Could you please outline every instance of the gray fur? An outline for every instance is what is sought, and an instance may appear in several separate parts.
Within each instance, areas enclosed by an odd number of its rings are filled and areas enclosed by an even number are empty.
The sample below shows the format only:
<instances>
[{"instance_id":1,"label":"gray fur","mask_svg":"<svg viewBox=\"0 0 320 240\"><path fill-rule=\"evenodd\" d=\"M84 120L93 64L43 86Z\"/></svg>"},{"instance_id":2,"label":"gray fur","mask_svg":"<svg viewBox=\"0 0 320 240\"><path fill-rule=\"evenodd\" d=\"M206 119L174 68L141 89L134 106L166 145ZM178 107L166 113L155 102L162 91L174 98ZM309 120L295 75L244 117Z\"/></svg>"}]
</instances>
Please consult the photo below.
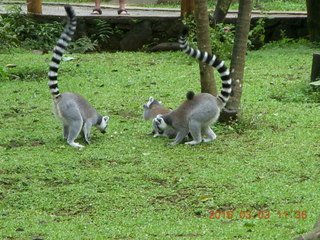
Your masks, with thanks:
<instances>
[{"instance_id":1,"label":"gray fur","mask_svg":"<svg viewBox=\"0 0 320 240\"><path fill-rule=\"evenodd\" d=\"M108 125L109 117L107 116L103 117L81 96L77 94L69 92L60 94L58 98L53 99L54 107L54 113L57 118L62 122L63 128L63 136L66 141L70 145L74 147L83 147L83 146L73 141L77 138L82 129L84 140L87 144L90 144L90 135L91 127L94 126L98 128L104 134Z\"/></svg>"},{"instance_id":2,"label":"gray fur","mask_svg":"<svg viewBox=\"0 0 320 240\"><path fill-rule=\"evenodd\" d=\"M210 125L217 121L220 111L218 100L215 96L207 93L195 94L192 99L187 100L174 110L167 114L157 116L153 121L155 128L159 130L163 130L172 128L178 133L174 140L170 145L175 145L182 142L189 132L191 133L193 140L189 142L186 142L186 144L194 145L199 143L203 141L208 142L213 140L217 137L211 129L210 130Z\"/></svg>"},{"instance_id":3,"label":"gray fur","mask_svg":"<svg viewBox=\"0 0 320 240\"><path fill-rule=\"evenodd\" d=\"M149 120L154 118L158 115L161 114L165 114L170 112L170 110L162 106L161 103L156 100L152 97L150 97L148 102L145 104L143 106L144 111L143 116L144 120ZM167 129L163 131L160 131L160 132L155 129L154 129L151 134L153 134L153 137L167 137L171 139L176 137L176 131L173 129Z\"/></svg>"},{"instance_id":4,"label":"gray fur","mask_svg":"<svg viewBox=\"0 0 320 240\"><path fill-rule=\"evenodd\" d=\"M82 145L74 142L82 130L84 137L84 141L88 144L90 144L90 135L91 127L94 126L98 128L103 134L108 125L109 117L107 116L103 117L81 96L77 94L69 92L60 94L58 87L58 74L57 74L62 56L70 41L76 29L76 20L73 8L69 5L65 5L68 18L68 23L64 31L61 35L54 49L49 72L49 80L48 84L52 94L55 116L62 122L63 130L63 137L67 142L70 145L74 147L83 147Z\"/></svg>"},{"instance_id":5,"label":"gray fur","mask_svg":"<svg viewBox=\"0 0 320 240\"><path fill-rule=\"evenodd\" d=\"M224 62L219 59L214 55L210 54L209 53L194 49L189 45L186 39L185 32L184 35L180 36L179 41L181 50L190 56L196 58L197 60L207 64L215 68L216 68L220 75L222 82L222 86L220 94L218 96L218 103L220 107L221 108L225 107L232 91L232 80L230 76L230 72Z\"/></svg>"},{"instance_id":6,"label":"gray fur","mask_svg":"<svg viewBox=\"0 0 320 240\"><path fill-rule=\"evenodd\" d=\"M180 47L186 54L217 69L220 74L222 82L222 88L220 94L216 97L207 93L203 93L195 95L192 91L187 93L187 100L181 105L170 113L162 115L158 115L153 121L154 128L158 131L164 131L167 129L174 129L177 133L175 139L170 145L175 145L182 142L189 132L192 136L193 140L185 143L191 145L195 145L204 142L210 142L217 137L210 127L211 124L215 123L218 119L222 108L227 104L232 90L232 80L230 77L230 73L224 62L219 59L214 55L198 50L196 50L189 46L184 33L179 39Z\"/></svg>"}]
</instances>

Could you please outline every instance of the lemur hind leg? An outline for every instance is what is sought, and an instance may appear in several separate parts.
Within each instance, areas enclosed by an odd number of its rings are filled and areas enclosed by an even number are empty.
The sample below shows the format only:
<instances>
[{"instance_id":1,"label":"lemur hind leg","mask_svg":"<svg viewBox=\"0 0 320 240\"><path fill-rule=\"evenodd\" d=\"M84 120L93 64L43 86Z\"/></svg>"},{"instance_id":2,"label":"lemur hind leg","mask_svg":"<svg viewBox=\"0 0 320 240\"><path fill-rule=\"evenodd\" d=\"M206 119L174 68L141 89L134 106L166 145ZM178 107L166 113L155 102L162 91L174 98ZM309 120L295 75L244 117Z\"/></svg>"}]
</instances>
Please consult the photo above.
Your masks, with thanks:
<instances>
[{"instance_id":1,"label":"lemur hind leg","mask_svg":"<svg viewBox=\"0 0 320 240\"><path fill-rule=\"evenodd\" d=\"M84 147L84 146L74 142L77 137L79 134L81 130L82 126L83 123L81 119L77 120L73 120L69 127L69 134L67 140L68 144L74 147L78 147L80 148Z\"/></svg>"},{"instance_id":2,"label":"lemur hind leg","mask_svg":"<svg viewBox=\"0 0 320 240\"><path fill-rule=\"evenodd\" d=\"M204 135L208 138L204 138L203 141L204 142L208 142L212 141L216 139L216 135L212 130L210 127L211 126L207 126L204 130Z\"/></svg>"},{"instance_id":3,"label":"lemur hind leg","mask_svg":"<svg viewBox=\"0 0 320 240\"><path fill-rule=\"evenodd\" d=\"M185 128L180 128L182 129L178 130L178 132L176 136L174 141L170 143L168 144L172 146L173 146L182 142L187 135L189 131L189 130Z\"/></svg>"},{"instance_id":4,"label":"lemur hind leg","mask_svg":"<svg viewBox=\"0 0 320 240\"><path fill-rule=\"evenodd\" d=\"M201 123L195 120L191 120L189 123L189 130L192 136L193 140L185 143L186 144L191 145L195 145L201 143L202 139L201 132Z\"/></svg>"}]
</instances>

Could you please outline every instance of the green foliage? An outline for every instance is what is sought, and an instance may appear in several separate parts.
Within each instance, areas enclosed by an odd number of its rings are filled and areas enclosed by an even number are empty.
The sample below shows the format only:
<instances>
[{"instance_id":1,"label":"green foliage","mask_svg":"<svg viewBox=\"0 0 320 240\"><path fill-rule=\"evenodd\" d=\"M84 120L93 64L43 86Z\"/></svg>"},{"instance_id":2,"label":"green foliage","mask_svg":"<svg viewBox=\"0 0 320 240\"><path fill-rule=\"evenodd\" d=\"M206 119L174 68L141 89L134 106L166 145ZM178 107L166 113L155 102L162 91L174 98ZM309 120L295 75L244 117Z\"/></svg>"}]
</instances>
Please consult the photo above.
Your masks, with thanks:
<instances>
[{"instance_id":1,"label":"green foliage","mask_svg":"<svg viewBox=\"0 0 320 240\"><path fill-rule=\"evenodd\" d=\"M104 50L108 48L108 44L110 36L116 34L122 34L116 27L114 28L105 20L101 20L97 19L93 21L94 25L90 28L93 30L92 34L88 34L91 36L84 36L71 43L68 49L69 52L80 53L84 53Z\"/></svg>"},{"instance_id":2,"label":"green foliage","mask_svg":"<svg viewBox=\"0 0 320 240\"><path fill-rule=\"evenodd\" d=\"M212 52L220 58L223 59L229 59L231 58L234 41L235 35L235 26L232 24L227 24L221 23L216 25L214 28L210 26L210 33L212 48ZM249 31L248 40L248 49L258 49L264 45L265 35L265 30L264 26L265 22L264 19L259 19L254 27ZM196 25L195 20L191 17L184 19L184 23L189 29L188 40L191 46L197 48L196 45L197 40Z\"/></svg>"},{"instance_id":3,"label":"green foliage","mask_svg":"<svg viewBox=\"0 0 320 240\"><path fill-rule=\"evenodd\" d=\"M96 41L100 48L105 49L107 48L107 44L110 37L114 32L113 29L110 24L106 21L97 19L96 21L95 19L95 28L94 32L90 37L92 41Z\"/></svg>"},{"instance_id":4,"label":"green foliage","mask_svg":"<svg viewBox=\"0 0 320 240\"><path fill-rule=\"evenodd\" d=\"M231 58L234 40L235 35L234 34L234 29L235 31L234 25L230 24L224 24L220 23L222 24L216 24L216 28L210 28L210 32L212 47L212 51L221 59L229 59Z\"/></svg>"},{"instance_id":5,"label":"green foliage","mask_svg":"<svg viewBox=\"0 0 320 240\"><path fill-rule=\"evenodd\" d=\"M8 68L4 67L2 68L0 68L0 81L4 81L9 79L9 75L8 70L9 72Z\"/></svg>"},{"instance_id":6,"label":"green foliage","mask_svg":"<svg viewBox=\"0 0 320 240\"><path fill-rule=\"evenodd\" d=\"M231 57L233 44L234 40L234 26L230 24L217 24L215 28L210 27L210 33L212 48L212 52L216 55L222 59L227 59ZM196 45L197 39L197 35L196 24L194 18L190 17L185 19L184 18L184 23L189 29L188 37L188 41L190 44L190 46L197 48Z\"/></svg>"},{"instance_id":7,"label":"green foliage","mask_svg":"<svg viewBox=\"0 0 320 240\"><path fill-rule=\"evenodd\" d=\"M311 43L309 40L301 38L302 39L296 39L287 37L285 30L281 30L281 39L277 41L270 42L263 46L263 48L273 48L284 47L288 45L292 46L296 46L298 47L302 45L306 45L311 48L314 48L315 50L319 49L320 45L319 43Z\"/></svg>"},{"instance_id":8,"label":"green foliage","mask_svg":"<svg viewBox=\"0 0 320 240\"><path fill-rule=\"evenodd\" d=\"M265 26L265 19L263 18L259 18L255 26L249 31L248 40L248 45L249 49L258 49L264 45L265 43L265 29L264 24Z\"/></svg>"},{"instance_id":9,"label":"green foliage","mask_svg":"<svg viewBox=\"0 0 320 240\"><path fill-rule=\"evenodd\" d=\"M72 53L82 53L93 52L97 50L98 44L97 39L96 41L92 41L89 37L85 36L85 37L80 38L73 42L71 42L68 48L68 51Z\"/></svg>"},{"instance_id":10,"label":"green foliage","mask_svg":"<svg viewBox=\"0 0 320 240\"><path fill-rule=\"evenodd\" d=\"M7 17L0 17L0 40L2 44L0 45L0 49L5 49L8 47L13 47L18 45L26 48L33 49L39 49L46 50L51 49L54 45L60 34L63 30L63 26L59 22L47 23L37 23L32 19L22 13L21 6L15 5L8 8L9 13Z\"/></svg>"},{"instance_id":11,"label":"green foliage","mask_svg":"<svg viewBox=\"0 0 320 240\"><path fill-rule=\"evenodd\" d=\"M25 39L23 45L24 46L26 47L31 46L31 48L37 49L48 50L52 49L60 35L63 30L63 26L59 23L54 21L54 22L50 23L46 23L40 24L34 23L34 25L32 26L28 25L28 32L24 37Z\"/></svg>"},{"instance_id":12,"label":"green foliage","mask_svg":"<svg viewBox=\"0 0 320 240\"><path fill-rule=\"evenodd\" d=\"M190 16L186 17L182 20L184 25L188 27L188 32L187 41L189 42L190 46L194 47L196 46L197 38L197 30L196 23L194 17Z\"/></svg>"},{"instance_id":13,"label":"green foliage","mask_svg":"<svg viewBox=\"0 0 320 240\"><path fill-rule=\"evenodd\" d=\"M12 31L12 29L9 23L6 22L5 19L0 16L0 49L6 49L12 47L17 46L18 40L18 39L14 31Z\"/></svg>"}]
</instances>

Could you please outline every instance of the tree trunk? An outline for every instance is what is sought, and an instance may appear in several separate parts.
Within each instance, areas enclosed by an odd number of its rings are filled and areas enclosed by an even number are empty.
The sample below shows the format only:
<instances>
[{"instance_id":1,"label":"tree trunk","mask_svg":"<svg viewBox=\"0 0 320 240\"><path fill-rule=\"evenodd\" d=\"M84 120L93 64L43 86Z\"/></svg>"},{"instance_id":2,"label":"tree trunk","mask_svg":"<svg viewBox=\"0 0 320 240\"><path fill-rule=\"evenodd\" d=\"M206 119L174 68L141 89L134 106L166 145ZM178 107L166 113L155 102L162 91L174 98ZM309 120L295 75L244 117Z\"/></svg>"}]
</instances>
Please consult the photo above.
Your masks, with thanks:
<instances>
[{"instance_id":1,"label":"tree trunk","mask_svg":"<svg viewBox=\"0 0 320 240\"><path fill-rule=\"evenodd\" d=\"M194 14L195 6L195 0L181 0L181 17L183 18L187 16L192 15Z\"/></svg>"},{"instance_id":2,"label":"tree trunk","mask_svg":"<svg viewBox=\"0 0 320 240\"><path fill-rule=\"evenodd\" d=\"M320 42L320 1L318 0L306 0L307 7L307 11L308 17L307 19L310 36L310 40L313 41Z\"/></svg>"},{"instance_id":3,"label":"tree trunk","mask_svg":"<svg viewBox=\"0 0 320 240\"><path fill-rule=\"evenodd\" d=\"M252 0L239 0L239 8L238 17L236 25L235 39L232 56L230 71L231 69L232 85L232 93L230 98L225 108L221 113L220 121L228 121L232 119L240 118L240 108L242 92L243 81L245 62L247 48L248 32L249 34L251 16L252 6Z\"/></svg>"},{"instance_id":4,"label":"tree trunk","mask_svg":"<svg viewBox=\"0 0 320 240\"><path fill-rule=\"evenodd\" d=\"M296 240L319 240L320 238L320 215L317 222L318 223L316 223L311 231L295 239Z\"/></svg>"},{"instance_id":5,"label":"tree trunk","mask_svg":"<svg viewBox=\"0 0 320 240\"><path fill-rule=\"evenodd\" d=\"M36 14L41 15L42 13L42 0L27 0L27 13Z\"/></svg>"},{"instance_id":6,"label":"tree trunk","mask_svg":"<svg viewBox=\"0 0 320 240\"><path fill-rule=\"evenodd\" d=\"M209 19L207 5L207 0L195 0L195 17L197 29L197 35L198 49L210 53L212 52L211 45L211 41L209 27ZM217 93L216 85L213 73L212 67L200 62L199 64L200 72L201 92L212 93L210 94L216 95Z\"/></svg>"},{"instance_id":7,"label":"tree trunk","mask_svg":"<svg viewBox=\"0 0 320 240\"><path fill-rule=\"evenodd\" d=\"M233 0L218 0L216 6L213 16L211 19L213 23L213 27L218 23L222 23L224 20L228 12L230 5L232 1Z\"/></svg>"},{"instance_id":8,"label":"tree trunk","mask_svg":"<svg viewBox=\"0 0 320 240\"><path fill-rule=\"evenodd\" d=\"M311 80L312 82L318 80L319 80L320 76L320 54L316 53L314 53L313 56L312 67L311 76Z\"/></svg>"}]
</instances>

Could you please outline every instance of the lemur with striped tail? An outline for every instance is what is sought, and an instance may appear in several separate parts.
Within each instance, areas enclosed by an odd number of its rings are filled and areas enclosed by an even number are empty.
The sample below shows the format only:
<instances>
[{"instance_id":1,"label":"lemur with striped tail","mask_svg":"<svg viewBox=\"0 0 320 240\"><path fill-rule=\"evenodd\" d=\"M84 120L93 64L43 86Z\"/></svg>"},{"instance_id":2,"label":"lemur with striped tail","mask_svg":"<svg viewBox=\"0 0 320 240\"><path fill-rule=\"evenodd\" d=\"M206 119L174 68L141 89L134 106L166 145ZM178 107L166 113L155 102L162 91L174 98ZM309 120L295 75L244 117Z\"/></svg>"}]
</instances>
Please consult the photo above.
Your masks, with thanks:
<instances>
[{"instance_id":1,"label":"lemur with striped tail","mask_svg":"<svg viewBox=\"0 0 320 240\"><path fill-rule=\"evenodd\" d=\"M160 102L156 100L152 97L150 97L147 103L143 105L144 112L143 115L144 120L154 119L157 115L162 114L166 114L170 112L170 110L164 107ZM167 129L159 132L154 129L152 130L153 137L167 137L171 139L176 137L176 132L174 129L170 128Z\"/></svg>"},{"instance_id":2,"label":"lemur with striped tail","mask_svg":"<svg viewBox=\"0 0 320 240\"><path fill-rule=\"evenodd\" d=\"M184 52L198 60L216 68L220 74L222 81L222 88L220 94L216 97L210 94L206 93L195 94L191 91L187 93L187 100L182 103L179 107L167 114L159 115L153 120L153 125L157 132L166 130L164 129L172 128L178 133L174 140L170 145L175 145L182 142L186 135L190 132L192 136L193 140L185 143L185 144L194 145L204 142L209 142L216 139L216 135L209 126L218 120L222 108L224 108L231 94L231 87L232 81L230 77L230 73L224 62L220 60L214 55L191 48L186 40L187 31L184 31L183 35L179 39L180 47Z\"/></svg>"},{"instance_id":3,"label":"lemur with striped tail","mask_svg":"<svg viewBox=\"0 0 320 240\"><path fill-rule=\"evenodd\" d=\"M60 93L58 87L58 69L63 55L75 32L77 23L74 10L69 4L64 6L67 14L67 24L56 45L53 50L53 55L51 61L48 75L49 79L48 85L52 95L55 115L62 123L63 129L63 136L69 145L80 148L84 146L77 143L75 141L82 129L85 142L91 144L89 139L91 127L94 126L98 128L104 134L108 125L109 117L107 116L102 116L81 96L73 92Z\"/></svg>"}]
</instances>

